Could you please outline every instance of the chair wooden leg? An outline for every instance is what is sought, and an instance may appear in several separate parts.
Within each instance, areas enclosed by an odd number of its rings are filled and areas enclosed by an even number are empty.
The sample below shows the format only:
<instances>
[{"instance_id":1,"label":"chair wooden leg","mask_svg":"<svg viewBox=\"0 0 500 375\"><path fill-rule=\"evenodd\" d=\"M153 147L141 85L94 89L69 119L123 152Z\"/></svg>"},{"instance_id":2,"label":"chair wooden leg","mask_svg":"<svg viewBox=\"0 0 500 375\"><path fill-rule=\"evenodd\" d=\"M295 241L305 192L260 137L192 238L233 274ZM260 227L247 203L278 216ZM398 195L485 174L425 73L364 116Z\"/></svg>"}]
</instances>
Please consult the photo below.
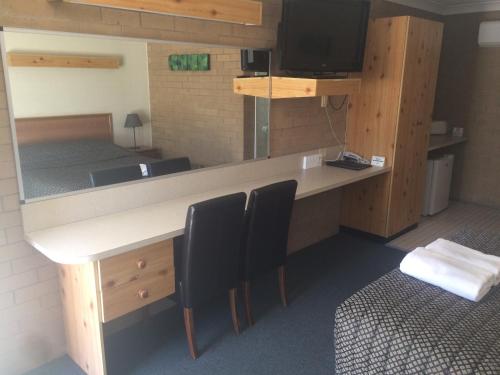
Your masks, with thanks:
<instances>
[{"instance_id":1,"label":"chair wooden leg","mask_svg":"<svg viewBox=\"0 0 500 375\"><path fill-rule=\"evenodd\" d=\"M230 306L233 324L233 327L236 334L239 335L240 331L240 325L238 313L237 308L237 290L236 288L229 290L229 296Z\"/></svg>"},{"instance_id":2,"label":"chair wooden leg","mask_svg":"<svg viewBox=\"0 0 500 375\"><path fill-rule=\"evenodd\" d=\"M193 313L192 308L184 308L184 321L186 333L190 354L193 359L197 359L198 355L197 347L196 343L195 332Z\"/></svg>"},{"instance_id":3,"label":"chair wooden leg","mask_svg":"<svg viewBox=\"0 0 500 375\"><path fill-rule=\"evenodd\" d=\"M280 293L283 306L286 307L288 306L288 302L286 286L286 273L285 266L280 266L278 269L279 283Z\"/></svg>"},{"instance_id":4,"label":"chair wooden leg","mask_svg":"<svg viewBox=\"0 0 500 375\"><path fill-rule=\"evenodd\" d=\"M252 314L251 303L250 282L248 281L243 282L244 299L246 316L247 322L249 326L253 326L254 322Z\"/></svg>"}]
</instances>

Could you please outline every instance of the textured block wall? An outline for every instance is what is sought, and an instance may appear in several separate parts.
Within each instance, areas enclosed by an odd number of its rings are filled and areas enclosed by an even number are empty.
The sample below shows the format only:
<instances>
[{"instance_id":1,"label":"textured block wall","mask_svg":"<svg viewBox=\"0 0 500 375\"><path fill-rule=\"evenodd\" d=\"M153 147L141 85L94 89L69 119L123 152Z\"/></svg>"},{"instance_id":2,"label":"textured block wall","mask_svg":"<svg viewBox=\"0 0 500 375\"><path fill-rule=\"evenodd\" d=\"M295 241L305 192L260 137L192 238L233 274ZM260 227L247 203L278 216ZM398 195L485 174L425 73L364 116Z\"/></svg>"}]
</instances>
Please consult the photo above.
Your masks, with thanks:
<instances>
[{"instance_id":1,"label":"textured block wall","mask_svg":"<svg viewBox=\"0 0 500 375\"><path fill-rule=\"evenodd\" d=\"M18 194L3 74L0 78L0 374L18 374L63 354L65 350L60 302L56 277L56 266L25 243L22 238L22 224L18 201ZM1 26L96 34L206 43L239 47L243 46L273 48L276 43L276 27L281 13L281 0L264 0L264 23L262 27L250 27L183 18L117 10L71 4L50 3L46 0L0 0L0 22ZM328 125L317 100L292 99L281 102L272 108L271 152L274 156L317 148L335 144L329 134ZM294 213L292 224L291 251L335 233L338 214L338 192L332 192L303 200ZM343 117L337 114L336 123L342 133ZM374 0L374 4L383 4L378 0Z\"/></svg>"},{"instance_id":2,"label":"textured block wall","mask_svg":"<svg viewBox=\"0 0 500 375\"><path fill-rule=\"evenodd\" d=\"M65 343L57 276L57 269L55 265L23 241L22 221L19 206L18 191L4 81L2 70L0 77L0 374L19 374L44 363L65 353ZM41 0L24 1L14 0L0 0L0 26L13 27L158 39L174 41L187 41L238 46L270 47L275 44L276 24L280 16L281 0L264 0L264 25L260 27L251 27L183 18L70 4L56 4Z\"/></svg>"},{"instance_id":3,"label":"textured block wall","mask_svg":"<svg viewBox=\"0 0 500 375\"><path fill-rule=\"evenodd\" d=\"M435 116L437 120L447 120L451 126L464 127L468 143L446 150L456 155L452 192L454 199L500 208L500 90L500 48L479 48L477 40L481 21L500 20L500 12L490 12L450 16L446 17L442 57L438 83Z\"/></svg>"},{"instance_id":4,"label":"textured block wall","mask_svg":"<svg viewBox=\"0 0 500 375\"><path fill-rule=\"evenodd\" d=\"M26 243L23 239L23 233L13 149L3 74L3 70L0 70L0 268L0 373L5 374L18 373L65 353L65 344L56 266Z\"/></svg>"},{"instance_id":5,"label":"textured block wall","mask_svg":"<svg viewBox=\"0 0 500 375\"><path fill-rule=\"evenodd\" d=\"M188 156L195 166L211 166L234 162L243 161L244 133L244 97L233 93L233 78L242 74L240 67L240 50L228 48L189 47L185 46L153 43L148 45L150 91L153 146L161 149L164 158L171 158ZM174 54L200 54L205 53L210 54L210 70L197 72L185 71L171 71L168 65L168 57Z\"/></svg>"}]
</instances>

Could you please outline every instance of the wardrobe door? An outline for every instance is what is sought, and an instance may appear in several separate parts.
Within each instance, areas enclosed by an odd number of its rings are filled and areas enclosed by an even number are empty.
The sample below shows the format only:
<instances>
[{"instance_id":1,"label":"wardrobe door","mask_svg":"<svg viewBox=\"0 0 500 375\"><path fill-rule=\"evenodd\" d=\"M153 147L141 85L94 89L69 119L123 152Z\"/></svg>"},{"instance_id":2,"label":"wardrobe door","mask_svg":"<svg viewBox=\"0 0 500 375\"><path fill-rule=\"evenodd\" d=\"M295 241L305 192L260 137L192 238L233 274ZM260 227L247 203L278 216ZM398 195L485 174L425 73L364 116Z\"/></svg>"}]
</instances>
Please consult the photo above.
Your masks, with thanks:
<instances>
[{"instance_id":1,"label":"wardrobe door","mask_svg":"<svg viewBox=\"0 0 500 375\"><path fill-rule=\"evenodd\" d=\"M394 162L394 147L396 139L402 81L404 73L405 51L410 17L398 17L371 20L369 25L360 93L350 97L347 117L346 149L370 159L374 155L385 156L387 165L392 166ZM341 225L384 237L387 235L387 223L390 194L391 174L388 173L350 186L344 189L342 206Z\"/></svg>"},{"instance_id":2,"label":"wardrobe door","mask_svg":"<svg viewBox=\"0 0 500 375\"><path fill-rule=\"evenodd\" d=\"M388 232L389 236L396 234L420 221L426 172L426 163L430 129L432 118L442 41L443 24L427 20L412 17L409 24L404 72L402 86L397 135L396 140L389 208Z\"/></svg>"}]
</instances>

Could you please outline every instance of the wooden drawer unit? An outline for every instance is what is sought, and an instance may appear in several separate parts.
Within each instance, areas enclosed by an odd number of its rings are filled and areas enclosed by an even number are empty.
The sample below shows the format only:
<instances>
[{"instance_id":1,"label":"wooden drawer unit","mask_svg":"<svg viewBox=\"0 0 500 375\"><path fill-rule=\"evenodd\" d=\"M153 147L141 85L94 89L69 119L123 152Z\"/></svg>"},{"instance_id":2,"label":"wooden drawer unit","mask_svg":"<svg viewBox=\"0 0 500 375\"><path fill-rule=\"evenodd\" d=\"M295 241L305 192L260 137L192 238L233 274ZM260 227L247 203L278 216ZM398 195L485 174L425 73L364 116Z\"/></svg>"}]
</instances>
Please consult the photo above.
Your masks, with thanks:
<instances>
[{"instance_id":1,"label":"wooden drawer unit","mask_svg":"<svg viewBox=\"0 0 500 375\"><path fill-rule=\"evenodd\" d=\"M173 246L172 241L164 241L107 259L98 262L99 286L101 296L102 316L102 321L107 322L175 293L175 279L173 257Z\"/></svg>"}]
</instances>

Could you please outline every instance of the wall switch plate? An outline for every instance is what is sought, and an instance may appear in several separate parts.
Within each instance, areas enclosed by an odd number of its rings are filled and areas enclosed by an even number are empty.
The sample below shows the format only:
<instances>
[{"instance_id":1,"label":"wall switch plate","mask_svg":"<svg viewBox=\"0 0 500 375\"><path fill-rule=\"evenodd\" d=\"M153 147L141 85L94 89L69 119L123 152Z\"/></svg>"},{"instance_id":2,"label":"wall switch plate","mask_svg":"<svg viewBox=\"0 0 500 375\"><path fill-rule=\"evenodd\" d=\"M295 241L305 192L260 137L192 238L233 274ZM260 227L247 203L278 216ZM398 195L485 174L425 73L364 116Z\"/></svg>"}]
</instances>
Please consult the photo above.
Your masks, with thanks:
<instances>
[{"instance_id":1,"label":"wall switch plate","mask_svg":"<svg viewBox=\"0 0 500 375\"><path fill-rule=\"evenodd\" d=\"M322 161L323 157L322 154L315 154L313 155L308 155L303 157L302 164L302 169L308 169L318 167L322 165Z\"/></svg>"}]
</instances>

